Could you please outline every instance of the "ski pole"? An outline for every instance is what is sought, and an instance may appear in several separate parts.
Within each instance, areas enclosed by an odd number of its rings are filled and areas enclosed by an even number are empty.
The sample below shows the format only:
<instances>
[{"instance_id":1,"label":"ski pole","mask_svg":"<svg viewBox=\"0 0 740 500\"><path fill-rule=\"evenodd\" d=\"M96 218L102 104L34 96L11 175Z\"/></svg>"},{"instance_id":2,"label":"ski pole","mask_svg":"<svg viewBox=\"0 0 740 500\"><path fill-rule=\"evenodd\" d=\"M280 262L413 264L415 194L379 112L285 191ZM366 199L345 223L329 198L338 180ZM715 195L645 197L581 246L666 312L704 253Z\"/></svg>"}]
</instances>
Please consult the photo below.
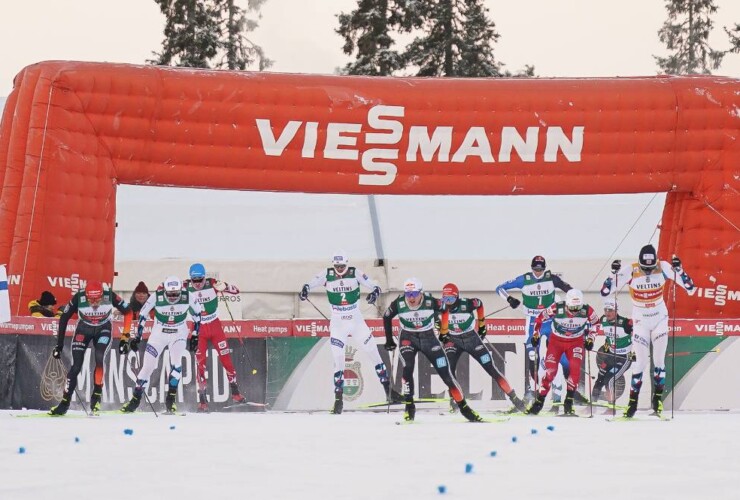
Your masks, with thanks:
<instances>
[{"instance_id":1,"label":"ski pole","mask_svg":"<svg viewBox=\"0 0 740 500\"><path fill-rule=\"evenodd\" d=\"M306 297L306 301L314 307L314 308L325 320L330 321L318 308L308 297Z\"/></svg>"},{"instance_id":2,"label":"ski pole","mask_svg":"<svg viewBox=\"0 0 740 500\"><path fill-rule=\"evenodd\" d=\"M511 306L507 305L495 311L484 316L484 319L496 314L505 310L509 308Z\"/></svg>"},{"instance_id":3,"label":"ski pole","mask_svg":"<svg viewBox=\"0 0 740 500\"><path fill-rule=\"evenodd\" d=\"M389 386L387 396L387 400L388 404L386 413L388 414L390 413L391 397L393 389L393 385L394 363L396 353L394 348L394 351L390 359Z\"/></svg>"},{"instance_id":4,"label":"ski pole","mask_svg":"<svg viewBox=\"0 0 740 500\"><path fill-rule=\"evenodd\" d=\"M86 416L90 416L90 414L87 408L84 403L77 386L75 386L75 393L78 399L78 402L86 414ZM68 378L68 372L65 367L65 378ZM62 363L62 367L64 368L64 366Z\"/></svg>"}]
</instances>

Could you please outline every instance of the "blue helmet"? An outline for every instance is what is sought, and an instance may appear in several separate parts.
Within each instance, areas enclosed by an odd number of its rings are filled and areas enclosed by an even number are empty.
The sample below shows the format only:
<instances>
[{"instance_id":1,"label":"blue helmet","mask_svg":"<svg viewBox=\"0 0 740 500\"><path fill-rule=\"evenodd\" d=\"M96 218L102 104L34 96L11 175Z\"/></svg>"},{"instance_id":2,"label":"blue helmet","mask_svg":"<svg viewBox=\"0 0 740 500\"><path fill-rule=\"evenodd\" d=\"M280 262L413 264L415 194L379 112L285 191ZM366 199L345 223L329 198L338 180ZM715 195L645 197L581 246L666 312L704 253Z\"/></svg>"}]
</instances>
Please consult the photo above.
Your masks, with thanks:
<instances>
[{"instance_id":1,"label":"blue helmet","mask_svg":"<svg viewBox=\"0 0 740 500\"><path fill-rule=\"evenodd\" d=\"M200 263L195 263L191 265L189 271L189 275L191 279L205 278L206 274L205 267Z\"/></svg>"}]
</instances>

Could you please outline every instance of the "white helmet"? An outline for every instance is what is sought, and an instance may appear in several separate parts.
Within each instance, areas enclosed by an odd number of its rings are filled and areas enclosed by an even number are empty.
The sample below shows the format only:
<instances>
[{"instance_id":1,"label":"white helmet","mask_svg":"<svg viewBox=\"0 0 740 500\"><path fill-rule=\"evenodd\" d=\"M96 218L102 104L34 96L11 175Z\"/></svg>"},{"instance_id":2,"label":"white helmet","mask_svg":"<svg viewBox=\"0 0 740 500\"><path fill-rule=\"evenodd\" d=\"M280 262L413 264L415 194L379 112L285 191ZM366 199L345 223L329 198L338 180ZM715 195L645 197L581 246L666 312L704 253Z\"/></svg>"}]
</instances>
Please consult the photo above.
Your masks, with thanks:
<instances>
[{"instance_id":1,"label":"white helmet","mask_svg":"<svg viewBox=\"0 0 740 500\"><path fill-rule=\"evenodd\" d=\"M163 284L166 300L171 304L177 303L180 300L182 288L182 281L178 277L174 276L170 276L166 278Z\"/></svg>"},{"instance_id":2,"label":"white helmet","mask_svg":"<svg viewBox=\"0 0 740 500\"><path fill-rule=\"evenodd\" d=\"M606 310L616 310L616 300L612 297L608 297L610 298L605 298L603 302L603 309Z\"/></svg>"},{"instance_id":3,"label":"white helmet","mask_svg":"<svg viewBox=\"0 0 740 500\"><path fill-rule=\"evenodd\" d=\"M404 294L417 294L423 291L422 282L418 279L413 277L407 279L404 283Z\"/></svg>"},{"instance_id":4,"label":"white helmet","mask_svg":"<svg viewBox=\"0 0 740 500\"><path fill-rule=\"evenodd\" d=\"M333 254L332 259L332 264L334 268L336 273L341 276L346 272L348 265L349 259L346 252L343 250L338 250Z\"/></svg>"},{"instance_id":5,"label":"white helmet","mask_svg":"<svg viewBox=\"0 0 740 500\"><path fill-rule=\"evenodd\" d=\"M583 294L580 290L576 289L572 289L567 292L565 302L568 309L572 311L576 311L580 309L584 304L584 299Z\"/></svg>"}]
</instances>

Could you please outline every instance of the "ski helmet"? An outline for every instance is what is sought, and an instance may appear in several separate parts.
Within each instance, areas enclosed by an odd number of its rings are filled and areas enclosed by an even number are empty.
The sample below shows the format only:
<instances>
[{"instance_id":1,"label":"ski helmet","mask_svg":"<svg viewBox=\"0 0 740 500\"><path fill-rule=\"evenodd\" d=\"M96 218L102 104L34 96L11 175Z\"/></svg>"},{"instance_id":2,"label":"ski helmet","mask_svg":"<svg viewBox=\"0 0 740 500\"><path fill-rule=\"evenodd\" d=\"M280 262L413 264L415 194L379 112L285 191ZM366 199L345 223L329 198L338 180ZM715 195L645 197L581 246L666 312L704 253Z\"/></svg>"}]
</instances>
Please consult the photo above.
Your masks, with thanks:
<instances>
[{"instance_id":1,"label":"ski helmet","mask_svg":"<svg viewBox=\"0 0 740 500\"><path fill-rule=\"evenodd\" d=\"M540 272L545 270L546 268L546 261L544 257L538 255L533 258L531 264L531 270L536 271Z\"/></svg>"},{"instance_id":2,"label":"ski helmet","mask_svg":"<svg viewBox=\"0 0 740 500\"><path fill-rule=\"evenodd\" d=\"M180 300L182 289L182 283L180 279L175 276L170 276L166 278L163 284L165 295L166 300L171 304L175 304Z\"/></svg>"},{"instance_id":3,"label":"ski helmet","mask_svg":"<svg viewBox=\"0 0 740 500\"><path fill-rule=\"evenodd\" d=\"M654 247L650 244L649 244L641 248L638 259L639 265L642 271L646 273L649 273L657 267L657 253Z\"/></svg>"},{"instance_id":4,"label":"ski helmet","mask_svg":"<svg viewBox=\"0 0 740 500\"><path fill-rule=\"evenodd\" d=\"M603 304L603 309L606 310L616 310L616 300L612 297L604 299Z\"/></svg>"},{"instance_id":5,"label":"ski helmet","mask_svg":"<svg viewBox=\"0 0 740 500\"><path fill-rule=\"evenodd\" d=\"M332 259L332 264L336 273L340 276L344 275L347 269L349 260L347 253L343 250L338 250L333 254Z\"/></svg>"},{"instance_id":6,"label":"ski helmet","mask_svg":"<svg viewBox=\"0 0 740 500\"><path fill-rule=\"evenodd\" d=\"M584 304L584 299L583 294L580 290L576 289L572 289L567 292L566 297L565 303L567 308L571 311L576 311L580 309Z\"/></svg>"},{"instance_id":7,"label":"ski helmet","mask_svg":"<svg viewBox=\"0 0 740 500\"><path fill-rule=\"evenodd\" d=\"M414 298L419 296L423 292L422 283L416 278L411 277L407 279L404 283L404 294L408 297Z\"/></svg>"},{"instance_id":8,"label":"ski helmet","mask_svg":"<svg viewBox=\"0 0 740 500\"><path fill-rule=\"evenodd\" d=\"M190 266L189 273L189 277L192 279L205 278L206 272L204 265L200 263L195 263Z\"/></svg>"},{"instance_id":9,"label":"ski helmet","mask_svg":"<svg viewBox=\"0 0 740 500\"><path fill-rule=\"evenodd\" d=\"M458 300L459 296L459 290L457 286L453 283L449 283L444 286L442 292L442 302L449 304L454 304Z\"/></svg>"},{"instance_id":10,"label":"ski helmet","mask_svg":"<svg viewBox=\"0 0 740 500\"><path fill-rule=\"evenodd\" d=\"M94 305L98 305L102 299L103 293L103 287L101 282L97 280L93 280L87 282L84 292L88 302Z\"/></svg>"}]
</instances>

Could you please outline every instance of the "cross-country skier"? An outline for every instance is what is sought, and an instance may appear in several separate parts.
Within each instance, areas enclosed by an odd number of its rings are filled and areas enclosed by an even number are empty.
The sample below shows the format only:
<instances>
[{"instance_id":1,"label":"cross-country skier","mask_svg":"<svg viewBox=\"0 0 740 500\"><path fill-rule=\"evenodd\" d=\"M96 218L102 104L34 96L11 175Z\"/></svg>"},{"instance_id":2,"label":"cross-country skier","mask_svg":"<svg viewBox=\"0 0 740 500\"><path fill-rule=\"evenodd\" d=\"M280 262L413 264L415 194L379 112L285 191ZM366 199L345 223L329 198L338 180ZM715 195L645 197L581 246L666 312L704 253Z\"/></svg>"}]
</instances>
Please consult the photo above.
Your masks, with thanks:
<instances>
[{"instance_id":1,"label":"cross-country skier","mask_svg":"<svg viewBox=\"0 0 740 500\"><path fill-rule=\"evenodd\" d=\"M541 342L536 354L531 340L534 330L535 321L539 314L555 302L556 298L556 288L566 293L573 287L547 269L545 257L535 256L531 262L531 271L506 282L496 287L496 292L515 309L523 303L523 312L526 318L525 327L525 357L528 376L525 381L525 400L534 397L534 390L537 381L542 379L545 370L544 355L551 330L551 320L543 321L540 334L545 338L545 342ZM559 372L553 383L553 402L560 402L564 379L568 374L569 369L567 361L564 356L561 360L562 373ZM508 291L516 289L521 290L522 302L509 294ZM539 367L536 367L535 357L539 358ZM553 410L557 411L556 405Z\"/></svg>"},{"instance_id":2,"label":"cross-country skier","mask_svg":"<svg viewBox=\"0 0 740 500\"><path fill-rule=\"evenodd\" d=\"M585 303L582 292L576 289L572 289L567 292L565 301L556 302L540 313L536 319L532 341L535 347L540 341L542 325L552 317L552 328L545 358L546 371L540 388L532 405L529 410L529 414L538 414L541 410L546 396L550 389L551 384L558 370L558 361L564 354L567 358L571 369L567 382L567 389L563 407L565 415L574 415L573 403L580 376L585 336L585 347L588 351L593 348L595 333L591 328L599 322L599 317L590 305Z\"/></svg>"},{"instance_id":3,"label":"cross-country skier","mask_svg":"<svg viewBox=\"0 0 740 500\"><path fill-rule=\"evenodd\" d=\"M637 261L627 268L622 268L620 260L615 260L612 264L612 275L605 280L601 293L605 297L614 294L620 289L627 286L632 300L633 340L633 350L636 357L633 367L629 404L624 416L631 417L635 414L644 371L648 364L651 342L653 346L653 361L654 367L653 378L655 386L653 391L652 406L655 413L659 415L663 409L662 397L665 384L665 357L668 341L668 312L664 299L664 291L668 278L672 280L687 291L693 290L694 285L691 279L682 268L681 260L675 254L670 263L658 259L656 249L651 245L646 245L640 251Z\"/></svg>"},{"instance_id":4,"label":"cross-country skier","mask_svg":"<svg viewBox=\"0 0 740 500\"><path fill-rule=\"evenodd\" d=\"M95 414L99 411L104 377L104 360L111 344L112 335L111 316L114 307L124 315L124 336L128 336L131 322L131 313L129 304L116 294L104 287L100 281L88 281L85 287L74 294L71 300L64 308L59 321L57 337L57 344L54 348L52 354L56 359L60 358L64 345L64 339L68 322L72 315L77 313L78 321L72 340L72 356L73 362L67 376L66 388L59 404L51 409L50 415L64 415L67 411L77 383L77 377L81 369L86 349L91 341L93 344L95 361L94 386L90 402L91 411Z\"/></svg>"},{"instance_id":5,"label":"cross-country skier","mask_svg":"<svg viewBox=\"0 0 740 500\"><path fill-rule=\"evenodd\" d=\"M198 397L199 401L198 412L205 412L209 411L207 397L207 353L209 340L216 349L221 362L225 368L232 397L233 404L246 404L247 400L240 392L237 382L237 376L226 337L220 320L218 316L218 294L238 295L240 291L236 286L207 277L205 267L199 263L194 263L189 270L190 279L185 281L184 285L195 301L201 304L204 310L201 317L201 324L198 336L198 346L196 354Z\"/></svg>"},{"instance_id":6,"label":"cross-country skier","mask_svg":"<svg viewBox=\"0 0 740 500\"><path fill-rule=\"evenodd\" d=\"M176 402L177 390L182 373L182 358L186 348L194 352L198 345L198 334L202 307L187 290L179 278L170 275L148 299L141 310L136 336L129 341L122 338L119 347L119 352L125 354L130 349L136 352L142 338L144 325L149 317L150 311L154 310L154 324L145 349L143 364L139 373L132 397L120 410L125 413L134 412L141 402L141 398L149 383L150 377L157 364L159 358L165 348L169 349L169 381L166 399L166 408L168 413L176 412ZM189 315L193 322L193 331L188 339L189 329L187 322Z\"/></svg>"},{"instance_id":7,"label":"cross-country skier","mask_svg":"<svg viewBox=\"0 0 740 500\"><path fill-rule=\"evenodd\" d=\"M361 270L349 265L349 259L345 251L339 250L332 256L332 266L314 276L309 282L303 285L299 297L303 301L307 300L310 289L321 286L325 288L332 312L330 322L330 342L334 364L334 392L335 398L332 413L341 415L343 408L344 374L345 366L345 345L350 335L355 345L366 353L371 359L378 377L384 388L385 394L389 395L391 391L387 369L379 354L377 346L359 308L360 292L360 284L372 290L366 297L367 304L375 304L381 292L381 288Z\"/></svg>"},{"instance_id":8,"label":"cross-country skier","mask_svg":"<svg viewBox=\"0 0 740 500\"><path fill-rule=\"evenodd\" d=\"M443 345L450 364L451 373L455 376L457 361L462 354L466 352L479 363L494 380L509 398L516 409L524 412L526 408L523 402L519 399L507 380L494 365L491 354L483 342L486 335L485 313L482 301L476 298L460 298L458 287L453 283L449 283L443 286L442 295L442 312L440 320L440 330L449 329L449 341ZM456 409L453 402L451 400L451 408Z\"/></svg>"},{"instance_id":9,"label":"cross-country skier","mask_svg":"<svg viewBox=\"0 0 740 500\"><path fill-rule=\"evenodd\" d=\"M401 328L399 339L401 356L403 361L403 381L405 404L404 420L413 421L415 417L414 388L414 371L417 352L421 352L430 362L449 389L450 394L458 406L462 415L470 421L482 421L481 417L468 405L459 386L450 369L449 361L442 346L450 342L449 330L443 324L438 339L433 331L440 311L440 302L429 293L424 293L421 282L415 278L408 278L404 284L404 293L393 300L383 316L387 350L392 351L398 346L393 338L392 319L398 315Z\"/></svg>"},{"instance_id":10,"label":"cross-country skier","mask_svg":"<svg viewBox=\"0 0 740 500\"><path fill-rule=\"evenodd\" d=\"M617 314L616 301L610 297L605 299L603 305L604 313L601 317L596 329L605 335L605 344L597 351L597 364L599 373L593 387L591 397L594 402L600 399L602 389L606 386L606 401L616 401L615 383L627 372L631 364L632 348L632 320Z\"/></svg>"}]
</instances>

